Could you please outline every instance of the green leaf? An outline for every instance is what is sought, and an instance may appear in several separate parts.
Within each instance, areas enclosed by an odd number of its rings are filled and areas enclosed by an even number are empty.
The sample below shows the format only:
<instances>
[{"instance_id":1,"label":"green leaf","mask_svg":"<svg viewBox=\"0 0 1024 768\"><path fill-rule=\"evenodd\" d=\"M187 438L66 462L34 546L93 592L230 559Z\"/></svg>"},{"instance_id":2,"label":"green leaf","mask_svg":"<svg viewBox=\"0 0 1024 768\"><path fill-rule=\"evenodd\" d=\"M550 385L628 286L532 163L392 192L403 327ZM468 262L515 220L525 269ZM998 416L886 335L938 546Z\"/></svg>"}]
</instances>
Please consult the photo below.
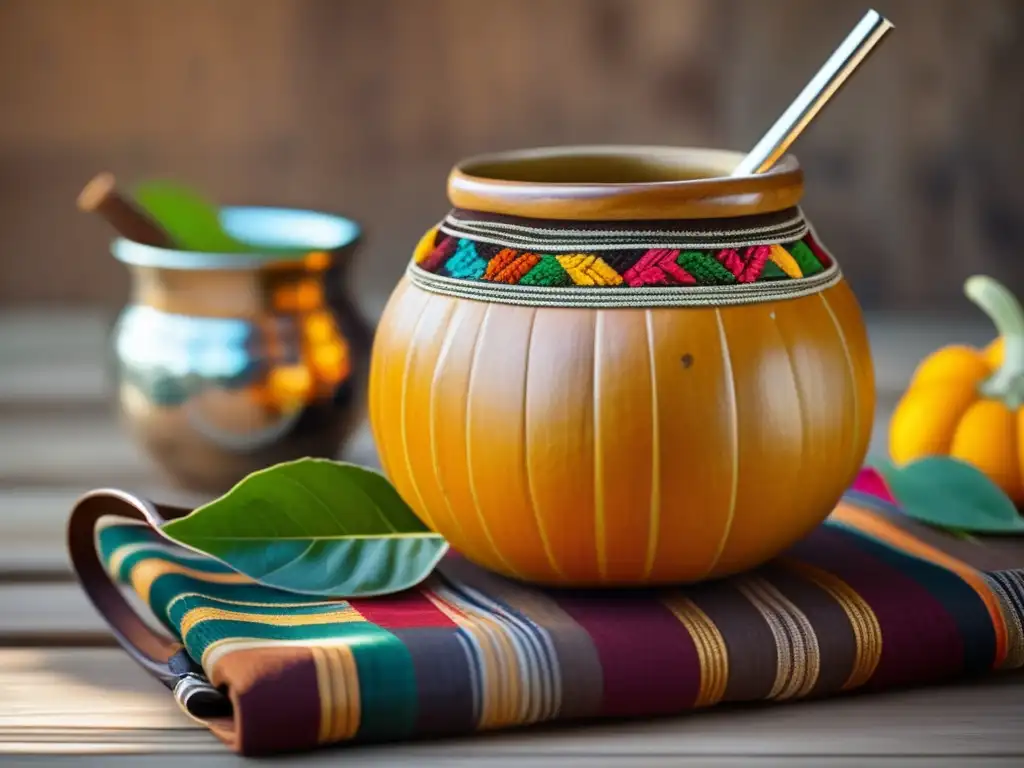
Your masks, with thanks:
<instances>
[{"instance_id":1,"label":"green leaf","mask_svg":"<svg viewBox=\"0 0 1024 768\"><path fill-rule=\"evenodd\" d=\"M152 181L138 185L133 191L134 199L170 236L178 249L214 253L227 253L246 252L254 249L227 234L220 223L218 207L193 190L175 183L163 181Z\"/></svg>"},{"instance_id":2,"label":"green leaf","mask_svg":"<svg viewBox=\"0 0 1024 768\"><path fill-rule=\"evenodd\" d=\"M337 597L363 597L388 594L414 587L429 575L449 547L442 537L430 531L406 504L385 477L371 470L351 464L319 459L306 458L273 466L249 475L224 496L162 526L162 532L172 540L219 560L233 569L268 586L296 593Z\"/></svg>"},{"instance_id":3,"label":"green leaf","mask_svg":"<svg viewBox=\"0 0 1024 768\"><path fill-rule=\"evenodd\" d=\"M880 461L877 468L883 475L891 491L907 515L928 524L957 532L961 535L965 533L1024 533L1024 521L1011 500L982 472L969 464L950 457L937 456L925 458L899 467Z\"/></svg>"}]
</instances>

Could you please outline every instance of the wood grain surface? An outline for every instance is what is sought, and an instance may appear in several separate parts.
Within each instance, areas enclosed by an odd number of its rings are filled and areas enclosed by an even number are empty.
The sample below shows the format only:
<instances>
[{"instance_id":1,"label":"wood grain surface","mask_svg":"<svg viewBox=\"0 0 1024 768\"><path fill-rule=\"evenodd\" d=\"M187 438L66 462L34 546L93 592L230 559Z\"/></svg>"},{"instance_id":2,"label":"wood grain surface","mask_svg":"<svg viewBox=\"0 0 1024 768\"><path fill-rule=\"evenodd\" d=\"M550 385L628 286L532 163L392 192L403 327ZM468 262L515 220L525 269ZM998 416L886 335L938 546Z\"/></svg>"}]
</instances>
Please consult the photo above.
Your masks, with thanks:
<instances>
[{"instance_id":1,"label":"wood grain surface","mask_svg":"<svg viewBox=\"0 0 1024 768\"><path fill-rule=\"evenodd\" d=\"M203 498L167 487L117 426L111 415L100 358L106 322L88 314L0 314L0 763L19 765L171 766L225 766L239 763L207 731L180 712L166 690L117 649L107 629L70 576L64 552L63 529L70 504L79 493L98 485L121 485L173 503L197 503ZM667 720L523 730L459 740L330 750L288 759L298 765L532 766L861 766L865 765L976 766L1020 765L1024 759L1020 722L1024 676L1011 675L940 687L772 706L727 707ZM890 405L919 357L945 341L984 342L986 328L888 318L869 321L884 402ZM372 443L366 430L345 454L360 463L375 463ZM884 446L885 407L876 421L876 447Z\"/></svg>"},{"instance_id":2,"label":"wood grain surface","mask_svg":"<svg viewBox=\"0 0 1024 768\"><path fill-rule=\"evenodd\" d=\"M968 760L972 767L987 759L1020 757L1019 708L1024 681L1017 675L964 685L771 706L711 710L681 717L646 722L593 725L586 728L538 728L466 739L370 748L335 749L287 761L314 764L343 760L345 765L394 764L422 765L441 760L467 765L477 760L488 765L543 764L632 765L675 764L699 758L712 765L810 764L828 757L866 761L918 757L935 766L942 760ZM0 710L0 756L82 754L97 752L163 754L177 762L193 755L197 765L227 765L230 759L216 740L178 710L167 692L115 649L0 649L0 689L15 693L14 705Z\"/></svg>"}]
</instances>

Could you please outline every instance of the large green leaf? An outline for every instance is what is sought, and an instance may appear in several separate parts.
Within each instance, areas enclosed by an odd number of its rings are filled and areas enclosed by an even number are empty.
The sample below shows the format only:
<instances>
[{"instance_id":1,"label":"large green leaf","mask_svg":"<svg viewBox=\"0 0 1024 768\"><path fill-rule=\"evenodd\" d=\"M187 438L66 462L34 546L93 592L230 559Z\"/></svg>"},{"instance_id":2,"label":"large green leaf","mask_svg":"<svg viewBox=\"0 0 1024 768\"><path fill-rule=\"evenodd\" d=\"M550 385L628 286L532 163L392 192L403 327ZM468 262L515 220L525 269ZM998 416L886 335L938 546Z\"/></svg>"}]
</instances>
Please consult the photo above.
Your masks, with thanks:
<instances>
[{"instance_id":1,"label":"large green leaf","mask_svg":"<svg viewBox=\"0 0 1024 768\"><path fill-rule=\"evenodd\" d=\"M967 463L946 456L933 456L901 466L880 462L877 467L903 511L908 515L925 523L958 532L995 534L1010 533L1024 533L1024 520L1010 499L983 473Z\"/></svg>"},{"instance_id":2,"label":"large green leaf","mask_svg":"<svg viewBox=\"0 0 1024 768\"><path fill-rule=\"evenodd\" d=\"M205 199L197 192L182 185L166 181L151 181L140 184L133 189L133 198L170 236L178 249L211 253L233 253L254 250L225 232L220 221L218 207Z\"/></svg>"},{"instance_id":3,"label":"large green leaf","mask_svg":"<svg viewBox=\"0 0 1024 768\"><path fill-rule=\"evenodd\" d=\"M296 593L342 597L361 597L389 594L413 587L427 577L448 549L446 541L426 528L383 475L359 466L322 459L306 458L273 466L250 475L222 497L161 528L168 538L222 561L230 567L266 585Z\"/></svg>"}]
</instances>

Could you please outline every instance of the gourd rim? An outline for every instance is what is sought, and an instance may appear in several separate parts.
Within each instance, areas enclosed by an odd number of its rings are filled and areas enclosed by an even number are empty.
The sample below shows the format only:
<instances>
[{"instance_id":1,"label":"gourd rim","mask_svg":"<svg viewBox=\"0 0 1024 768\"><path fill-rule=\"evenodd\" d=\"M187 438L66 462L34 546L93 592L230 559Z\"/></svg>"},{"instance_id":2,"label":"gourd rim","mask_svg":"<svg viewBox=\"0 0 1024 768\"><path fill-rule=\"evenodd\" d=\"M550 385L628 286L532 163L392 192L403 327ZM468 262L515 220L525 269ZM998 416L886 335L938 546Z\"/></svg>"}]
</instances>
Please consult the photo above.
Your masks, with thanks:
<instances>
[{"instance_id":1,"label":"gourd rim","mask_svg":"<svg viewBox=\"0 0 1024 768\"><path fill-rule=\"evenodd\" d=\"M530 218L573 220L671 220L740 217L781 211L797 206L803 194L803 172L795 155L787 154L765 173L733 177L729 175L745 154L725 149L634 145L581 145L574 146L529 148L472 156L457 163L448 175L448 199L455 208Z\"/></svg>"},{"instance_id":2,"label":"gourd rim","mask_svg":"<svg viewBox=\"0 0 1024 768\"><path fill-rule=\"evenodd\" d=\"M162 248L119 237L111 242L111 253L117 260L129 265L174 270L252 270L281 265L302 265L314 252L334 256L354 247L362 237L362 229L356 221L340 215L315 210L264 206L224 206L219 213L221 226L231 236L257 247L266 247L268 252L221 253ZM292 252L273 252L274 248L287 249Z\"/></svg>"}]
</instances>

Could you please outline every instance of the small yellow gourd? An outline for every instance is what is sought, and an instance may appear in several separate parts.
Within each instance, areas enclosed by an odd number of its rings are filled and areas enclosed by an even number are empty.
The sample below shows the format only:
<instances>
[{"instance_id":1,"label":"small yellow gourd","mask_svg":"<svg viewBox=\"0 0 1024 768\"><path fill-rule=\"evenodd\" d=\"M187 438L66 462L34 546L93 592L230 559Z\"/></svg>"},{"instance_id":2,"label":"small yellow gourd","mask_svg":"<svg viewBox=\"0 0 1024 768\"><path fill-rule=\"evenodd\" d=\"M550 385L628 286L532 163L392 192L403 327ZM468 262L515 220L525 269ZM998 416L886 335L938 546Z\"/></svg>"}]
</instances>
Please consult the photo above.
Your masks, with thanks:
<instances>
[{"instance_id":1,"label":"small yellow gourd","mask_svg":"<svg viewBox=\"0 0 1024 768\"><path fill-rule=\"evenodd\" d=\"M892 460L900 465L928 456L946 455L968 463L984 473L1017 504L1024 504L1024 311L1015 296L1004 286L987 276L974 276L965 281L965 294L991 318L1000 336L983 350L961 345L946 346L927 357L918 367L890 422L889 449Z\"/></svg>"}]
</instances>

